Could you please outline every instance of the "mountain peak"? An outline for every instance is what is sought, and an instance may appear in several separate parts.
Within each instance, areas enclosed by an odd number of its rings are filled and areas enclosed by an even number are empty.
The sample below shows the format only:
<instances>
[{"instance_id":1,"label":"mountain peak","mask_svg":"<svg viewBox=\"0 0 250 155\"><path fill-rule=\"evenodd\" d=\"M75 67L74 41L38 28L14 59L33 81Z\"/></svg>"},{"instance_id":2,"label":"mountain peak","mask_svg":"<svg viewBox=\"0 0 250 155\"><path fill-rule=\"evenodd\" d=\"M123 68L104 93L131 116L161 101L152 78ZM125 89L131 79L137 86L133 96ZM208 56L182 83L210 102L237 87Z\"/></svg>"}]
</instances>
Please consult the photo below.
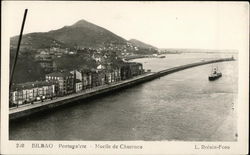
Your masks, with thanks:
<instances>
[{"instance_id":1,"label":"mountain peak","mask_svg":"<svg viewBox=\"0 0 250 155\"><path fill-rule=\"evenodd\" d=\"M25 47L26 45L32 48L34 48L32 46L36 45L35 48L48 48L57 45L51 44L56 41L62 47L72 47L76 45L82 48L106 49L118 49L121 51L132 50L136 50L127 44L130 44L130 42L108 30L97 25L91 23L83 19L82 19L69 26L65 26L59 29L41 33L36 33L36 35L34 35L30 36L29 34L25 35L24 36L23 41L27 41L25 43ZM148 48L142 43L137 43L140 41L130 41L132 42L136 42L135 45L138 44L143 47ZM17 43L18 37L15 37L15 43ZM140 46L136 46L134 47L138 47ZM46 44L43 43L46 42ZM50 42L47 41L49 40ZM13 45L13 40L12 43Z\"/></svg>"},{"instance_id":2,"label":"mountain peak","mask_svg":"<svg viewBox=\"0 0 250 155\"><path fill-rule=\"evenodd\" d=\"M84 27L92 25L91 26L95 25L91 23L83 19L76 22L76 23L71 26L76 27Z\"/></svg>"}]
</instances>

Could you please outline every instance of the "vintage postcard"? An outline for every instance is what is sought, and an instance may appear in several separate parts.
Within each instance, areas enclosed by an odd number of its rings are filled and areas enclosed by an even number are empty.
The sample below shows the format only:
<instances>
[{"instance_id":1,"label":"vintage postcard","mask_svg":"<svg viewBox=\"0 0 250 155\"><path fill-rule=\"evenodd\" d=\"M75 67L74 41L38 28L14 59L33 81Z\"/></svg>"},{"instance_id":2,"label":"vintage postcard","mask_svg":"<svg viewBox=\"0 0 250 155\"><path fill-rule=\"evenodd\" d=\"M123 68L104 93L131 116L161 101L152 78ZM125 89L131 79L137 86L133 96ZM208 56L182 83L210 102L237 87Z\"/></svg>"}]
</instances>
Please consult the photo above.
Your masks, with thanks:
<instances>
[{"instance_id":1,"label":"vintage postcard","mask_svg":"<svg viewBox=\"0 0 250 155\"><path fill-rule=\"evenodd\" d=\"M110 1L2 1L1 58L1 154L244 154L248 154L249 90L249 2L182 2L122 1L118 2Z\"/></svg>"}]
</instances>

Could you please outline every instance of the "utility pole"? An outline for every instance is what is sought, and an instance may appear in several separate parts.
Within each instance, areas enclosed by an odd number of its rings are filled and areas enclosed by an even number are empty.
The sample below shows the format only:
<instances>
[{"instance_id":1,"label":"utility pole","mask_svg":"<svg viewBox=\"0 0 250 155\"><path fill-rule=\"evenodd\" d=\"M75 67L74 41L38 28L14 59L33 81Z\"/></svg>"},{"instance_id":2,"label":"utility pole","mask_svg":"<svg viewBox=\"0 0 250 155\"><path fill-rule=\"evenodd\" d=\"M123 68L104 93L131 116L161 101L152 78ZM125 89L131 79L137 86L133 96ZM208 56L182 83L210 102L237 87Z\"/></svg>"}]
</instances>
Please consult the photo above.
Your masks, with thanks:
<instances>
[{"instance_id":1,"label":"utility pole","mask_svg":"<svg viewBox=\"0 0 250 155\"><path fill-rule=\"evenodd\" d=\"M16 64L18 56L19 51L22 38L23 31L25 22L28 9L25 9L23 20L21 29L18 42L17 48L15 56L13 65L11 70L10 79L9 88L11 89L13 77Z\"/></svg>"},{"instance_id":2,"label":"utility pole","mask_svg":"<svg viewBox=\"0 0 250 155\"><path fill-rule=\"evenodd\" d=\"M21 42L22 38L23 31L25 23L26 17L28 10L29 9L25 9L23 20L20 33L18 42L17 47L16 53L15 54L14 61L11 71L10 77L9 88L9 92L11 91L11 89L14 73L16 64L19 52ZM8 93L10 94L11 97L11 93Z\"/></svg>"}]
</instances>

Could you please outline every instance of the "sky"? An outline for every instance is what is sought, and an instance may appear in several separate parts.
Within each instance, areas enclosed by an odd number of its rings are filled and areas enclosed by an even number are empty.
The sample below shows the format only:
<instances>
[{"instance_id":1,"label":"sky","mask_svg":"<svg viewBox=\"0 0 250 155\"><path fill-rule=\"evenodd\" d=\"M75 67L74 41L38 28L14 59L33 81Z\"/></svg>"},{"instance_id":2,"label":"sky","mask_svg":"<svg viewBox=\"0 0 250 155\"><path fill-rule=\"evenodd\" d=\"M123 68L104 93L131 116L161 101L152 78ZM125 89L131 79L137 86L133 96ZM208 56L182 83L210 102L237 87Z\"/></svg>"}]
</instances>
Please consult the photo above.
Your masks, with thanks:
<instances>
[{"instance_id":1,"label":"sky","mask_svg":"<svg viewBox=\"0 0 250 155\"><path fill-rule=\"evenodd\" d=\"M116 34L126 39L136 39L155 46L159 48L192 48L215 49L238 49L245 45L249 32L248 16L249 11L247 2L236 3L234 2L224 2L220 3L216 2L113 2L105 2L61 1L40 1L35 2L29 1L4 1L2 4L2 14L3 26L8 32L9 36L19 35L24 12L24 9L28 9L27 19L25 24L24 33L37 32L45 32L71 25L82 19L86 20L92 23L107 29Z\"/></svg>"}]
</instances>

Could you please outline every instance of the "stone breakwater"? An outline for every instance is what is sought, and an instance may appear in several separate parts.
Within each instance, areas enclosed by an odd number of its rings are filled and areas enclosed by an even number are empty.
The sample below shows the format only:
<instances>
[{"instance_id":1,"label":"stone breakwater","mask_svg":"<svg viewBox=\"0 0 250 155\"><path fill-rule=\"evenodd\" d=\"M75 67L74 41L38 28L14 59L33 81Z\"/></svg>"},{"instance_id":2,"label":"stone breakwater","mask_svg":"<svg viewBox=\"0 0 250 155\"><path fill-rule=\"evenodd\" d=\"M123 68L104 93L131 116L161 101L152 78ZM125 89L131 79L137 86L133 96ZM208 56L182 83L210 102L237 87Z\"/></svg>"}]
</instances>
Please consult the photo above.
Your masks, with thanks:
<instances>
[{"instance_id":1,"label":"stone breakwater","mask_svg":"<svg viewBox=\"0 0 250 155\"><path fill-rule=\"evenodd\" d=\"M221 62L226 61L232 61L235 59L231 58L226 58L222 59L218 59L206 61L197 62L185 65L183 65L171 68L157 72L153 72L147 73L144 74L121 82L108 85L97 87L93 89L86 91L54 99L39 103L31 104L16 108L11 108L9 111L9 118L10 120L14 120L25 117L35 114L51 110L52 109L63 106L64 105L69 105L77 102L77 101L106 94L110 93L110 92L129 87L152 80L165 75L179 71L190 68L202 65Z\"/></svg>"}]
</instances>

